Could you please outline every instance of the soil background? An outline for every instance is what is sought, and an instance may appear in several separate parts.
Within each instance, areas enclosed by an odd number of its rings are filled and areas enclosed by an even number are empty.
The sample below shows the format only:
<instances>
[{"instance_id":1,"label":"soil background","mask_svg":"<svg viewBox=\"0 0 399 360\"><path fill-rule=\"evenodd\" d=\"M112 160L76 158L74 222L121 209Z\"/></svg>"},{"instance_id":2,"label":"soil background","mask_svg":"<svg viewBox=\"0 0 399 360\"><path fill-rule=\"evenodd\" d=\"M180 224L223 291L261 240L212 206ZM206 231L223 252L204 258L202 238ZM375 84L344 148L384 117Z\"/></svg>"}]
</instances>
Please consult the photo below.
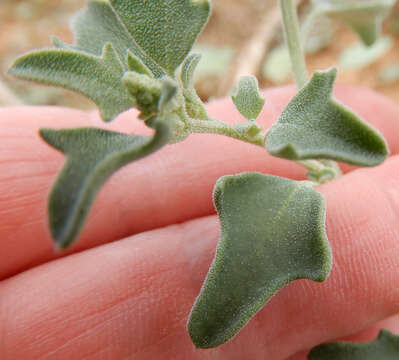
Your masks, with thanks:
<instances>
[{"instance_id":1,"label":"soil background","mask_svg":"<svg viewBox=\"0 0 399 360\"><path fill-rule=\"evenodd\" d=\"M15 56L31 49L50 46L50 36L55 35L65 42L72 42L72 35L69 29L69 19L72 14L85 5L85 0L0 0L0 81L8 87L10 91L27 104L47 104L71 106L81 108L94 108L93 104L83 97L66 90L36 85L23 81L13 79L6 75L6 71ZM274 0L213 0L213 14L204 32L199 39L200 43L214 45L220 47L231 47L236 57L247 42L259 28L267 13L274 10L278 2ZM354 84L371 88L389 97L399 104L399 80L389 85L381 83L379 79L380 73L386 66L399 65L399 4L384 25L384 33L393 36L395 40L395 44L387 55L370 65L361 69L348 71L339 71L338 83ZM324 69L335 65L341 52L351 44L357 42L359 38L343 25L338 25L333 42L325 49L308 57L309 70ZM220 96L216 90L221 79L216 76L212 76L201 80L198 84L199 95L204 99ZM260 83L262 87L276 86L274 84L259 77ZM304 0L302 6L307 6ZM292 78L286 82L292 82Z\"/></svg>"}]
</instances>

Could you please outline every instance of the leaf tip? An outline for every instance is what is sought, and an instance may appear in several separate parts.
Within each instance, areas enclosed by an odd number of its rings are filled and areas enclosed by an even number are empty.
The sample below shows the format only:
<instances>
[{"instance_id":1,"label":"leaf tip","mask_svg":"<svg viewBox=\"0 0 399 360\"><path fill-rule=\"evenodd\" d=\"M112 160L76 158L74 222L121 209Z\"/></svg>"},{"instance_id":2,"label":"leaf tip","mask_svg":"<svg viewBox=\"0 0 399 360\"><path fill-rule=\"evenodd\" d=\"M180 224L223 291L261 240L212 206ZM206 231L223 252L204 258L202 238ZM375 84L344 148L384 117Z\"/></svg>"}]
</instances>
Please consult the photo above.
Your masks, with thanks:
<instances>
[{"instance_id":1,"label":"leaf tip","mask_svg":"<svg viewBox=\"0 0 399 360\"><path fill-rule=\"evenodd\" d=\"M39 135L45 142L53 147L62 151L64 151L64 149L59 140L58 134L58 130L46 128L43 128L39 129Z\"/></svg>"},{"instance_id":2,"label":"leaf tip","mask_svg":"<svg viewBox=\"0 0 399 360\"><path fill-rule=\"evenodd\" d=\"M324 70L316 70L312 76L311 81L321 81L330 83L332 88L337 76L337 68L333 67L331 67Z\"/></svg>"},{"instance_id":3,"label":"leaf tip","mask_svg":"<svg viewBox=\"0 0 399 360\"><path fill-rule=\"evenodd\" d=\"M187 325L187 330L191 340L194 345L196 349L208 349L216 347L221 345L225 343L231 336L225 339L224 336L220 336L220 333L214 333L201 321L201 317L199 313L196 314L192 312L189 317Z\"/></svg>"},{"instance_id":4,"label":"leaf tip","mask_svg":"<svg viewBox=\"0 0 399 360\"><path fill-rule=\"evenodd\" d=\"M11 64L9 66L7 70L7 73L15 77L19 77L20 70L19 69L20 66L22 62L23 56L24 55L22 55L13 60Z\"/></svg>"},{"instance_id":5,"label":"leaf tip","mask_svg":"<svg viewBox=\"0 0 399 360\"><path fill-rule=\"evenodd\" d=\"M79 223L76 222L76 216L73 214L69 214L68 216L64 217L65 214L60 214L60 207L58 189L54 186L52 190L49 198L48 209L48 220L51 236L53 240L53 245L56 252L60 252L64 251L68 248L74 243L78 236L80 232L83 222Z\"/></svg>"},{"instance_id":6,"label":"leaf tip","mask_svg":"<svg viewBox=\"0 0 399 360\"><path fill-rule=\"evenodd\" d=\"M80 233L81 227L83 225L78 225L68 220L66 221L60 221L59 215L57 217L57 212L52 206L51 198L50 197L49 208L49 222L50 232L53 240L53 244L55 251L59 253L64 251L74 244Z\"/></svg>"},{"instance_id":7,"label":"leaf tip","mask_svg":"<svg viewBox=\"0 0 399 360\"><path fill-rule=\"evenodd\" d=\"M61 253L67 249L72 243L72 241L65 241L65 239L55 237L55 235L53 232L51 233L53 240L53 247L55 252L57 253Z\"/></svg>"},{"instance_id":8,"label":"leaf tip","mask_svg":"<svg viewBox=\"0 0 399 360\"><path fill-rule=\"evenodd\" d=\"M137 56L133 55L131 51L129 49L127 52L126 59L126 63L128 67L129 70L132 71L149 76L150 77L154 77L153 73L150 70Z\"/></svg>"},{"instance_id":9,"label":"leaf tip","mask_svg":"<svg viewBox=\"0 0 399 360\"><path fill-rule=\"evenodd\" d=\"M377 166L381 164L387 159L390 154L390 151L387 143L384 138L380 135L380 139L379 139L381 143L380 146L380 151L375 153L373 159L370 158L370 165L368 166Z\"/></svg>"}]
</instances>

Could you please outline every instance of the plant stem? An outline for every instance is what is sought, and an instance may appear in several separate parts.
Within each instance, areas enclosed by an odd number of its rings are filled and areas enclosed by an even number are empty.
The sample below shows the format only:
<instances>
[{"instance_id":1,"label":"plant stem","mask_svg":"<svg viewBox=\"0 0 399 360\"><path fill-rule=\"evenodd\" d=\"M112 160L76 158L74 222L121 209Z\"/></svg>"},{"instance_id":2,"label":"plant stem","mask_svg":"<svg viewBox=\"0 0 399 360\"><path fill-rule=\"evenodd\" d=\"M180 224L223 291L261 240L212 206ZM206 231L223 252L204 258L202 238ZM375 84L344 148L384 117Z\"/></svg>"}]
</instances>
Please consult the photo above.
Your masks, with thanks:
<instances>
[{"instance_id":1,"label":"plant stem","mask_svg":"<svg viewBox=\"0 0 399 360\"><path fill-rule=\"evenodd\" d=\"M229 125L219 120L215 119L208 120L190 119L191 131L193 133L209 133L223 135L239 140L259 146L264 148L265 144L265 135L261 133L255 136L250 136L242 133L238 131Z\"/></svg>"},{"instance_id":2,"label":"plant stem","mask_svg":"<svg viewBox=\"0 0 399 360\"><path fill-rule=\"evenodd\" d=\"M283 23L283 27L286 41L290 55L290 57L295 79L298 89L302 88L306 84L307 80L307 71L306 67L305 56L301 44L299 26L297 14L295 5L293 0L280 0L280 5Z\"/></svg>"},{"instance_id":3,"label":"plant stem","mask_svg":"<svg viewBox=\"0 0 399 360\"><path fill-rule=\"evenodd\" d=\"M319 161L315 160L304 160L300 161L294 161L308 170L307 177L313 181L319 183L317 184L322 184L332 180L340 176L341 172L336 162L328 160L323 160Z\"/></svg>"},{"instance_id":4,"label":"plant stem","mask_svg":"<svg viewBox=\"0 0 399 360\"><path fill-rule=\"evenodd\" d=\"M203 133L223 135L229 137L255 145L259 146L265 149L265 139L266 135L262 133L252 136L244 132L239 131L233 127L215 118L208 119L210 120L192 119L189 120L191 133ZM336 162L328 160L316 160L311 159L307 160L303 160L293 161L305 168L309 171L308 176L314 183L321 184L327 182L341 175L340 170Z\"/></svg>"},{"instance_id":5,"label":"plant stem","mask_svg":"<svg viewBox=\"0 0 399 360\"><path fill-rule=\"evenodd\" d=\"M295 162L310 171L319 172L323 171L325 168L325 166L320 162L316 160L299 160Z\"/></svg>"}]
</instances>

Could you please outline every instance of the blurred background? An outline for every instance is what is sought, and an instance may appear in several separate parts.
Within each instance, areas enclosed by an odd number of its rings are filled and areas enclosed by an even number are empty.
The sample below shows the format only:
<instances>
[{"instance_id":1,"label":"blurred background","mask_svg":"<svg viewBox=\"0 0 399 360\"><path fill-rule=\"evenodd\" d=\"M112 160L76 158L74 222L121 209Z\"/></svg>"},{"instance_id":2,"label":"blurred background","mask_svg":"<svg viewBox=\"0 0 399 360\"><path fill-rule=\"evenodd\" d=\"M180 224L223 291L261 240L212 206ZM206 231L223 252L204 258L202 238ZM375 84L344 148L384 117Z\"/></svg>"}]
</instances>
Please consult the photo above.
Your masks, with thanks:
<instances>
[{"instance_id":1,"label":"blurred background","mask_svg":"<svg viewBox=\"0 0 399 360\"><path fill-rule=\"evenodd\" d=\"M241 75L254 74L258 77L261 87L268 87L282 85L292 82L289 60L287 53L282 45L282 37L277 0L213 0L213 14L195 50L203 54L196 80L196 86L202 100L209 100L226 95ZM50 36L55 35L65 42L72 42L72 35L69 29L69 19L72 14L85 5L85 0L0 0L0 106L18 104L40 105L44 104L70 106L85 109L94 108L93 104L82 96L59 88L48 87L14 79L6 75L7 68L15 56L34 48L50 46ZM373 47L367 48L361 45L356 35L344 25L325 18L320 19L312 29L306 45L307 59L310 71L327 68L334 65L339 68L339 83L362 85L376 90L399 103L399 3L384 24L383 36ZM309 7L308 0L297 0L301 20L306 19Z\"/></svg>"}]
</instances>

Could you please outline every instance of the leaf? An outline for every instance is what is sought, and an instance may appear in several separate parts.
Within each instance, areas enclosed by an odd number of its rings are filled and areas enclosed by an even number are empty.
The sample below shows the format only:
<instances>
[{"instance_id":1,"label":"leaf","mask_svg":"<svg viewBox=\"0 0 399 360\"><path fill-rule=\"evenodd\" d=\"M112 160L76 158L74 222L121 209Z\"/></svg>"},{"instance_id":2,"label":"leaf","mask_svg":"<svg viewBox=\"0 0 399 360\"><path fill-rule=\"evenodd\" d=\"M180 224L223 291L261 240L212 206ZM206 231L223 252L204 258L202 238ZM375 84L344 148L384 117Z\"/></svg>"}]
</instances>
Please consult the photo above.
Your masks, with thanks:
<instances>
[{"instance_id":1,"label":"leaf","mask_svg":"<svg viewBox=\"0 0 399 360\"><path fill-rule=\"evenodd\" d=\"M110 44L105 44L101 57L64 48L56 49L46 49L32 52L18 58L9 70L9 73L17 77L40 82L51 85L58 86L77 91L85 95L94 101L100 110L102 118L106 121L110 121L122 112L134 106L134 100L125 87L121 82L121 78L124 72L123 68L117 57L115 52Z\"/></svg>"},{"instance_id":2,"label":"leaf","mask_svg":"<svg viewBox=\"0 0 399 360\"><path fill-rule=\"evenodd\" d=\"M180 78L185 98L185 105L187 114L192 118L197 119L203 119L208 120L209 116L204 106L195 89L194 84L194 74L196 70L201 58L201 54L193 54L186 58L182 65L181 69Z\"/></svg>"},{"instance_id":3,"label":"leaf","mask_svg":"<svg viewBox=\"0 0 399 360\"><path fill-rule=\"evenodd\" d=\"M144 157L156 151L168 142L170 134L170 130L166 119L157 119L155 136L140 136L120 133L94 128L65 129L61 130L42 129L39 134L47 143L66 154L67 160L52 189L49 200L49 220L51 232L57 247L66 248L74 241L81 229L97 193L106 180L116 171L126 164Z\"/></svg>"},{"instance_id":4,"label":"leaf","mask_svg":"<svg viewBox=\"0 0 399 360\"><path fill-rule=\"evenodd\" d=\"M389 13L395 3L395 0L321 0L312 0L314 6L318 7L323 13L341 20L351 27L360 37L364 43L368 46L372 45L377 39L381 31L381 25L383 20Z\"/></svg>"},{"instance_id":5,"label":"leaf","mask_svg":"<svg viewBox=\"0 0 399 360\"><path fill-rule=\"evenodd\" d=\"M252 119L245 123L240 122L235 124L234 125L234 129L243 136L247 137L248 138L253 138L257 136L263 129L264 128L257 124L256 120Z\"/></svg>"},{"instance_id":6,"label":"leaf","mask_svg":"<svg viewBox=\"0 0 399 360\"><path fill-rule=\"evenodd\" d=\"M134 106L132 98L122 82L123 73L130 70L149 75L149 71L158 78L170 75L173 79L176 68L182 63L208 19L210 11L210 0L182 0L177 2L169 0L139 0L135 1L119 0L88 0L88 6L77 14L72 21L72 28L75 38L75 45L65 44L56 37L52 39L56 49L47 49L31 52L17 59L9 72L18 77L75 90L91 98L98 106L104 120L110 121L120 113Z\"/></svg>"},{"instance_id":7,"label":"leaf","mask_svg":"<svg viewBox=\"0 0 399 360\"><path fill-rule=\"evenodd\" d=\"M127 58L127 62L126 60L127 66L129 71L133 71L138 73L141 74L146 75L150 77L154 77L151 71L147 67L145 64L143 64L139 58L133 55L128 51Z\"/></svg>"},{"instance_id":8,"label":"leaf","mask_svg":"<svg viewBox=\"0 0 399 360\"><path fill-rule=\"evenodd\" d=\"M309 360L375 360L379 359L384 360L395 360L399 359L399 337L386 330L381 330L376 340L371 342L363 343L345 343L341 342L321 345L312 350L309 355Z\"/></svg>"},{"instance_id":9,"label":"leaf","mask_svg":"<svg viewBox=\"0 0 399 360\"><path fill-rule=\"evenodd\" d=\"M181 70L181 74L180 77L182 82L183 88L188 89L193 89L194 87L194 74L197 67L201 59L201 55L199 54L193 54L186 58L186 59L183 63Z\"/></svg>"},{"instance_id":10,"label":"leaf","mask_svg":"<svg viewBox=\"0 0 399 360\"><path fill-rule=\"evenodd\" d=\"M108 42L112 44L120 60L124 65L126 70L126 57L128 51L142 61L145 66L149 68L157 78L167 74L174 78L174 72L186 57L206 23L210 13L210 5L209 0L183 0L179 1L165 0L137 0L133 1L121 0L88 0L88 6L77 13L71 23L75 41L74 49L97 55L101 52L103 45ZM54 39L57 46L66 46L58 40Z\"/></svg>"},{"instance_id":11,"label":"leaf","mask_svg":"<svg viewBox=\"0 0 399 360\"><path fill-rule=\"evenodd\" d=\"M248 120L256 119L259 115L263 108L265 101L260 95L259 92L258 82L255 76L243 76L239 81L239 83L232 97L233 102L240 113Z\"/></svg>"},{"instance_id":12,"label":"leaf","mask_svg":"<svg viewBox=\"0 0 399 360\"><path fill-rule=\"evenodd\" d=\"M361 43L353 45L347 48L341 53L339 61L339 66L343 69L347 70L354 69L360 69L366 66L371 64L383 56L393 47L394 43L393 39L389 37L381 37L372 45L368 47L365 46Z\"/></svg>"},{"instance_id":13,"label":"leaf","mask_svg":"<svg viewBox=\"0 0 399 360\"><path fill-rule=\"evenodd\" d=\"M212 265L192 310L188 325L189 335L197 348L208 348L220 345L232 338L262 307L278 290L293 280L304 278L323 282L328 276L331 266L331 253L325 230L325 206L323 196L312 189L308 182L300 182L257 173L245 173L235 176L225 176L218 180L214 192L214 202L221 221L222 233Z\"/></svg>"},{"instance_id":14,"label":"leaf","mask_svg":"<svg viewBox=\"0 0 399 360\"><path fill-rule=\"evenodd\" d=\"M170 0L137 0L133 1L119 0L109 0L114 11L118 17L137 44L147 56L151 58L157 64L164 69L167 74L174 78L174 71L182 62L188 54L207 21L210 13L210 4L209 0L182 0L178 1Z\"/></svg>"},{"instance_id":15,"label":"leaf","mask_svg":"<svg viewBox=\"0 0 399 360\"><path fill-rule=\"evenodd\" d=\"M87 7L79 11L73 18L71 22L72 31L75 38L75 44L72 48L76 50L88 52L97 56L101 52L103 45L108 42L112 44L119 58L120 62L125 65L125 70L127 70L126 57L128 51L133 54L138 58L151 70L153 74L159 77L165 74L165 71L147 54L140 47L136 42L133 34L128 31L125 24L122 22L117 13L112 7L109 0L89 0ZM129 22L138 21L137 14L131 12Z\"/></svg>"},{"instance_id":16,"label":"leaf","mask_svg":"<svg viewBox=\"0 0 399 360\"><path fill-rule=\"evenodd\" d=\"M332 97L333 86L336 76L336 69L315 72L308 84L292 99L281 115L277 123L272 126L266 136L266 148L271 155L292 160L317 159L327 159L341 161L360 166L374 166L383 162L388 154L387 146L382 136L370 126L364 122L356 115Z\"/></svg>"}]
</instances>

